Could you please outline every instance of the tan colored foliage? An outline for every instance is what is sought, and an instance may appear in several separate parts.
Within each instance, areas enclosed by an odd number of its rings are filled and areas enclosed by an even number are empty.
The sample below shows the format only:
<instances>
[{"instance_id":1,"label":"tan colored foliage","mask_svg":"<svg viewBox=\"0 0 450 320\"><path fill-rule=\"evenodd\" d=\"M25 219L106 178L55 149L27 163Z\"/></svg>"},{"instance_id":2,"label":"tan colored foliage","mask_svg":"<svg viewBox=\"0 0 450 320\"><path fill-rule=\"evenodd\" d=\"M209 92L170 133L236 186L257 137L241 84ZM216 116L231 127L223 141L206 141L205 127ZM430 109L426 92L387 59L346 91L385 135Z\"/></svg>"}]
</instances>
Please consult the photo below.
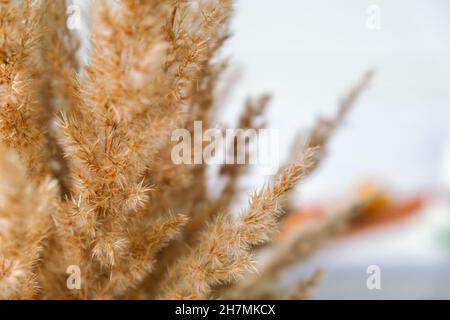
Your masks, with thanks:
<instances>
[{"instance_id":1,"label":"tan colored foliage","mask_svg":"<svg viewBox=\"0 0 450 320\"><path fill-rule=\"evenodd\" d=\"M297 159L282 169L275 179L252 194L247 207L238 215L231 213L231 204L238 193L237 180L245 171L245 165L223 165L220 174L226 181L221 195L216 199L208 194L206 182L206 165L175 165L170 160L170 133L177 128L192 130L193 120L201 120L206 127L213 127L220 102L217 97L219 79L227 65L215 55L229 35L228 27L233 5L231 0L162 1L156 0L123 0L108 4L106 0L92 1L93 22L89 63L82 67L76 58L78 42L66 27L66 5L64 0L0 0L0 299L103 299L126 298L199 299L213 297L218 286L230 285L255 268L255 252L260 245L268 242L277 229L285 194L317 167L327 140L368 80L364 79L334 119L320 123L312 130L309 144L297 155ZM257 128L269 100L266 96L248 102L238 124L240 128ZM72 265L80 266L81 274L81 290L68 290L66 269ZM302 297L314 281L302 283L292 291L292 297Z\"/></svg>"}]
</instances>

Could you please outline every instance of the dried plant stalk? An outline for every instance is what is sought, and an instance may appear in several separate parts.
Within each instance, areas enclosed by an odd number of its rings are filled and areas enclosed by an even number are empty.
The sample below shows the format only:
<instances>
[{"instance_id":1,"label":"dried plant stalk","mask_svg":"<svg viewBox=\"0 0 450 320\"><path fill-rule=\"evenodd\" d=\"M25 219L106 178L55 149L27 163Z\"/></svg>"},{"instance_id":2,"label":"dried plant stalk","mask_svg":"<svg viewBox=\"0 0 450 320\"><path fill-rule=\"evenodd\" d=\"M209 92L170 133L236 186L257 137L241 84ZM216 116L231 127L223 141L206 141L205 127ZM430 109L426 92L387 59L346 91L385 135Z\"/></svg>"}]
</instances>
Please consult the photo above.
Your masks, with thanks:
<instances>
[{"instance_id":1,"label":"dried plant stalk","mask_svg":"<svg viewBox=\"0 0 450 320\"><path fill-rule=\"evenodd\" d=\"M29 169L28 173L32 179L42 179L48 172L48 155L45 148L45 136L46 131L45 120L47 112L39 102L39 90L41 83L38 70L40 57L39 50L39 45L42 35L40 31L39 24L42 18L42 8L38 5L32 5L32 0L21 1L0 1L0 22L1 26L0 43L0 135L0 140L9 147L14 147Z\"/></svg>"},{"instance_id":2,"label":"dried plant stalk","mask_svg":"<svg viewBox=\"0 0 450 320\"><path fill-rule=\"evenodd\" d=\"M272 246L270 250L273 254L263 266L260 266L259 272L242 283L222 292L222 295L231 299L258 299L262 293L267 296L272 290L266 288L273 288L282 272L293 265L306 259L320 247L325 242L335 235L344 230L357 215L359 211L353 207L331 215L322 221L314 221L305 225L301 225L291 233L288 239ZM307 279L304 283L310 283Z\"/></svg>"},{"instance_id":3,"label":"dried plant stalk","mask_svg":"<svg viewBox=\"0 0 450 320\"><path fill-rule=\"evenodd\" d=\"M51 222L50 218L55 209L55 203L57 196L55 183L48 181L44 181L39 185L31 184L26 174L27 170L16 153L0 145L0 174L2 178L0 182L0 299L30 299L39 291L38 274L40 261Z\"/></svg>"},{"instance_id":4,"label":"dried plant stalk","mask_svg":"<svg viewBox=\"0 0 450 320\"><path fill-rule=\"evenodd\" d=\"M234 199L241 191L237 186L238 179L245 173L246 165L223 165L218 175L227 180L220 196L214 198L208 192L206 164L178 165L171 160L171 134L176 128L194 132L194 121L201 121L205 129L215 127L222 89L219 79L229 63L215 56L229 36L229 23L233 8L232 0L122 0L114 1L100 0L92 2L93 20L88 65L82 66L76 58L78 41L66 26L66 0L0 0L0 177L0 299L107 299L130 298L200 299L213 297L218 287L230 285L255 268L255 252L259 246L268 242L277 230L286 194L318 166L327 140L366 83L362 83L343 103L336 119L322 122L312 131L309 143L302 151L303 156L281 170L272 183L264 186L250 196L248 207L236 215L231 210ZM239 129L257 129L263 126L260 120L268 103L268 96L247 103L237 125ZM313 279L290 291L290 297L303 297L313 284ZM70 288L67 273L73 266L79 272L80 287ZM232 140L233 155L236 159L237 140ZM280 261L291 261L289 249Z\"/></svg>"},{"instance_id":5,"label":"dried plant stalk","mask_svg":"<svg viewBox=\"0 0 450 320\"><path fill-rule=\"evenodd\" d=\"M211 286L232 281L253 267L252 247L267 241L276 229L276 219L280 212L280 202L284 194L305 176L311 166L311 160L315 155L316 149L308 149L302 159L285 169L277 178L272 186L268 186L253 194L250 200L248 208L236 218L224 214L218 215L203 233L198 243L186 257L179 260L175 266L169 269L168 273L161 286L161 298L172 299L197 299L206 298L211 290Z\"/></svg>"}]
</instances>

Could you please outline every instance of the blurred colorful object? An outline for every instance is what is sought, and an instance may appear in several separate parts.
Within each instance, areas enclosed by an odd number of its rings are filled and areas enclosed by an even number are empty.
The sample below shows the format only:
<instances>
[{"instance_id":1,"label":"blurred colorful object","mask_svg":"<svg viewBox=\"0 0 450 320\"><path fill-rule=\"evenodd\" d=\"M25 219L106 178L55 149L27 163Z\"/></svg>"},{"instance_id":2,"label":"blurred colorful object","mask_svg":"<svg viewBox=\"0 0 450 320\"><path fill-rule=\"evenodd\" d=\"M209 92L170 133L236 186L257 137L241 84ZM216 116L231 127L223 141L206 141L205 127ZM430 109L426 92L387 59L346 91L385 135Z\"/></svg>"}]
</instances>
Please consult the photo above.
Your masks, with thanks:
<instances>
[{"instance_id":1,"label":"blurred colorful object","mask_svg":"<svg viewBox=\"0 0 450 320\"><path fill-rule=\"evenodd\" d=\"M358 232L364 230L400 222L418 213L424 205L427 198L427 194L415 194L401 199L397 199L384 189L372 182L365 182L358 185L345 205L343 209L338 210L337 208L342 208L342 204L337 202L327 205L312 205L304 207L301 211L289 215L283 220L282 237L290 232L294 228L302 224L316 220L319 221L331 215L343 210L354 211L353 217L344 231L348 233Z\"/></svg>"},{"instance_id":2,"label":"blurred colorful object","mask_svg":"<svg viewBox=\"0 0 450 320\"><path fill-rule=\"evenodd\" d=\"M353 231L400 222L418 213L425 203L426 195L422 194L417 194L409 196L403 199L395 199L387 192L372 184L365 183L359 186L357 190L358 198L360 205L358 209L356 209L358 213L350 226L350 230Z\"/></svg>"}]
</instances>

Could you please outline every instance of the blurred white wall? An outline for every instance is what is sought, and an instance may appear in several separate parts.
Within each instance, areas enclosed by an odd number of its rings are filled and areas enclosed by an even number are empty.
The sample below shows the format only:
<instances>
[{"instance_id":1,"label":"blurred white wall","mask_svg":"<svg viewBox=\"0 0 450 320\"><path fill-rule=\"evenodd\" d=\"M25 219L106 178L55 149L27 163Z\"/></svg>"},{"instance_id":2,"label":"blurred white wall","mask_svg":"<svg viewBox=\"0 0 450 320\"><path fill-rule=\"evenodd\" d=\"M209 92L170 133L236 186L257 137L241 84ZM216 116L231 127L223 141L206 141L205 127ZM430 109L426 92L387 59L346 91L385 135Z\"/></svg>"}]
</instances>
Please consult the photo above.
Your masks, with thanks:
<instances>
[{"instance_id":1,"label":"blurred white wall","mask_svg":"<svg viewBox=\"0 0 450 320\"><path fill-rule=\"evenodd\" d=\"M280 147L283 154L287 154L291 139L297 130L312 125L316 116L331 114L336 110L338 100L366 69L374 67L377 71L372 86L361 98L343 126L332 140L328 157L318 172L299 188L299 201L331 197L347 192L353 184L366 177L375 177L399 192L437 189L442 182L441 171L450 177L450 162L444 171L441 159L450 159L450 2L446 0L384 0L376 1L354 0L337 1L325 0L240 0L237 5L233 28L235 32L226 49L237 65L242 67L242 77L230 102L227 117L231 118L237 111L246 95L270 91L274 96L269 114L270 127L281 130L282 136ZM305 276L318 267L325 271L324 279L314 294L316 298L449 298L447 289L449 253L438 244L436 227L431 223L435 215L448 217L448 208L442 212L426 207L420 215L397 226L374 231L331 244L306 263L302 262L287 275L286 281L292 284L293 278ZM383 275L383 291L371 291L366 289L367 265L379 265ZM367 27L367 7L377 5L381 11L381 30L372 30ZM257 186L264 178L255 173L245 186Z\"/></svg>"},{"instance_id":2,"label":"blurred white wall","mask_svg":"<svg viewBox=\"0 0 450 320\"><path fill-rule=\"evenodd\" d=\"M247 95L270 91L274 96L269 114L270 126L282 131L281 150L285 155L296 130L312 124L316 116L330 114L336 110L337 101L366 69L374 67L377 71L371 89L364 94L344 126L332 141L329 156L320 170L302 189L303 198L314 198L341 191L362 177L377 176L401 190L413 190L434 187L439 179L439 159L446 140L450 139L450 127L447 123L450 116L450 2L446 0L384 0L376 1L354 0L337 1L321 0L242 0L237 2L233 27L234 35L227 45L226 53L231 55L235 64L242 68L242 76L230 101L226 117L234 116ZM367 27L367 9L371 4L380 7L381 30L372 30ZM256 175L247 185L255 185L264 178Z\"/></svg>"}]
</instances>

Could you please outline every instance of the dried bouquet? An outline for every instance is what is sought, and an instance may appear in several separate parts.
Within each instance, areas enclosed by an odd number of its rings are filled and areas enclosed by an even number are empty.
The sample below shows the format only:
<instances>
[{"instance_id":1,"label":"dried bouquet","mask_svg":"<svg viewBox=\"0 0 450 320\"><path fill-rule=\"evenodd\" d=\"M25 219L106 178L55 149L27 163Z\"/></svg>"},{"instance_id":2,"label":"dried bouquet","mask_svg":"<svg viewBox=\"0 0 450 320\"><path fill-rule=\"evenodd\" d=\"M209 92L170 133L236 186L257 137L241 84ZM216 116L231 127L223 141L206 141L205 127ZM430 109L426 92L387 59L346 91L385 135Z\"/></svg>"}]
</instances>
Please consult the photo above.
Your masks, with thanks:
<instances>
[{"instance_id":1,"label":"dried bouquet","mask_svg":"<svg viewBox=\"0 0 450 320\"><path fill-rule=\"evenodd\" d=\"M231 205L240 191L237 182L248 166L223 164L219 173L224 185L218 197L208 193L206 164L182 165L171 162L171 133L178 128L193 131L194 121L202 121L203 128L214 127L225 86L220 80L228 63L216 54L229 36L229 23L233 4L232 0L148 0L92 1L92 20L89 62L84 66L77 60L78 40L67 28L65 0L0 0L0 299L175 299L234 298L302 298L317 279L317 274L282 294L269 291L276 274L303 254L304 249L335 227L351 219L351 215L340 216L305 234L295 236L287 250L277 250L276 262L244 283L238 280L259 268L255 255L262 245L269 242L283 214L285 195L300 181L316 168L323 157L328 139L370 79L369 72L341 102L336 118L319 120L294 160L282 167L273 180L250 195L247 208L233 214ZM248 99L237 127L244 129L258 127L269 99L264 96L258 99Z\"/></svg>"}]
</instances>

